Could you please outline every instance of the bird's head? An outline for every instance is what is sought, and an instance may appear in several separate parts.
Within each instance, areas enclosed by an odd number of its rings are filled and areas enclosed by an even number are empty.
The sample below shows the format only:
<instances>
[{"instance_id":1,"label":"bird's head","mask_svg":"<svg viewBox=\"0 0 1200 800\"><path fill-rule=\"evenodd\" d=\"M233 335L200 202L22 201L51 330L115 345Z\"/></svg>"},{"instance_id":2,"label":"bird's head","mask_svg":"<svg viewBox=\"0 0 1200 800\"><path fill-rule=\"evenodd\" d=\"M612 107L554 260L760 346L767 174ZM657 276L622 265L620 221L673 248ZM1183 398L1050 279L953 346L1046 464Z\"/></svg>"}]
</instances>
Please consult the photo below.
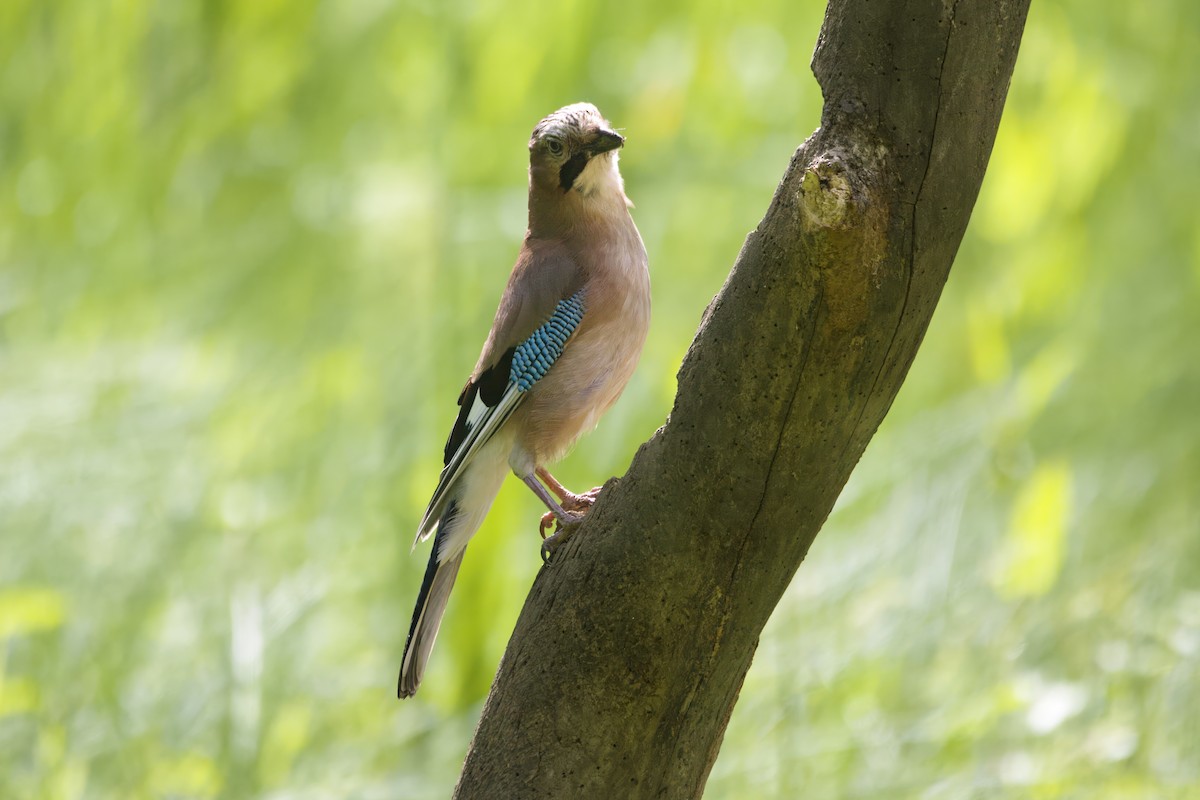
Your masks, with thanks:
<instances>
[{"instance_id":1,"label":"bird's head","mask_svg":"<svg viewBox=\"0 0 1200 800\"><path fill-rule=\"evenodd\" d=\"M557 192L560 196L573 191L585 197L615 189L623 194L623 186L617 166L617 151L624 143L624 138L612 128L595 106L589 103L576 103L557 110L538 123L529 142L531 190L548 193Z\"/></svg>"}]
</instances>

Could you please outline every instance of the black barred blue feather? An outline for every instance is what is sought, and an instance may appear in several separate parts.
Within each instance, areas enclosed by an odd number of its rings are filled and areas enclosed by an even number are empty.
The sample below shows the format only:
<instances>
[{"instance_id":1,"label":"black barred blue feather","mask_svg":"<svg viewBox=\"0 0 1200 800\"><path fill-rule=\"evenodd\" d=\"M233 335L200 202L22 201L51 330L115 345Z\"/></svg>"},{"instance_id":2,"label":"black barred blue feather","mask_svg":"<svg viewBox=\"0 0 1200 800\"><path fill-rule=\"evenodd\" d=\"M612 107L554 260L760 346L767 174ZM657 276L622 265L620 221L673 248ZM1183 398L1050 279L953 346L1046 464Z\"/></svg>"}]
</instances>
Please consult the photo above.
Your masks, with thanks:
<instances>
[{"instance_id":1,"label":"black barred blue feather","mask_svg":"<svg viewBox=\"0 0 1200 800\"><path fill-rule=\"evenodd\" d=\"M525 392L541 379L562 353L567 341L581 322L584 311L582 291L559 302L549 320L536 330L513 352L509 381L520 392Z\"/></svg>"}]
</instances>

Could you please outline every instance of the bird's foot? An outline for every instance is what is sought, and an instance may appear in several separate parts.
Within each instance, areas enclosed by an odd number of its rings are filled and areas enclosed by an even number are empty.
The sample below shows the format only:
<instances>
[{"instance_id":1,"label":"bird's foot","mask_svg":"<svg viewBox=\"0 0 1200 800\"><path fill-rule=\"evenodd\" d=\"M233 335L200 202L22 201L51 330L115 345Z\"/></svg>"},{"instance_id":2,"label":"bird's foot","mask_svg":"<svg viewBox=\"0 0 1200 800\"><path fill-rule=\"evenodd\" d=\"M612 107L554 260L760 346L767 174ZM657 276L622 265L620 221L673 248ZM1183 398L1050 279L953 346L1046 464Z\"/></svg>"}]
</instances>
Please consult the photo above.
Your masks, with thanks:
<instances>
[{"instance_id":1,"label":"bird's foot","mask_svg":"<svg viewBox=\"0 0 1200 800\"><path fill-rule=\"evenodd\" d=\"M543 541L554 536L548 532L554 527L557 532L562 530L567 526L575 526L583 520L585 514L564 510L561 515L555 511L549 511L542 515L539 525L539 531Z\"/></svg>"},{"instance_id":2,"label":"bird's foot","mask_svg":"<svg viewBox=\"0 0 1200 800\"><path fill-rule=\"evenodd\" d=\"M573 493L567 493L563 499L562 506L564 510L580 512L586 513L596 501L600 494L603 487L597 486L587 492L578 495Z\"/></svg>"},{"instance_id":3,"label":"bird's foot","mask_svg":"<svg viewBox=\"0 0 1200 800\"><path fill-rule=\"evenodd\" d=\"M576 494L569 492L565 492L561 502L562 516L556 511L547 511L541 518L539 526L540 535L545 541L550 535L549 530L557 524L557 530L562 531L564 526L579 524L599 496L602 487L595 487L584 494Z\"/></svg>"}]
</instances>

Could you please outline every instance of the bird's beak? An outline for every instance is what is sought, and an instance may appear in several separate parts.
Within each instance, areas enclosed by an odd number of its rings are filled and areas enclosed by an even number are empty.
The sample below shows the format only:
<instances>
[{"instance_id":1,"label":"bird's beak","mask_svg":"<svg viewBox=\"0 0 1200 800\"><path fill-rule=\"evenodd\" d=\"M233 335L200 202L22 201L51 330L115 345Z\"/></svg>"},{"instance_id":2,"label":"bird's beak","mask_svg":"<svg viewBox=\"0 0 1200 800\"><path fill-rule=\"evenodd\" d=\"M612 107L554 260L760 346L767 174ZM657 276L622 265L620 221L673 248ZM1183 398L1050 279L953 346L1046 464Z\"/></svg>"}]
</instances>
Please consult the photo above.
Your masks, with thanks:
<instances>
[{"instance_id":1,"label":"bird's beak","mask_svg":"<svg viewBox=\"0 0 1200 800\"><path fill-rule=\"evenodd\" d=\"M587 146L588 152L593 155L597 155L614 150L623 146L625 140L621 135L612 130L605 128L598 128L593 139Z\"/></svg>"}]
</instances>

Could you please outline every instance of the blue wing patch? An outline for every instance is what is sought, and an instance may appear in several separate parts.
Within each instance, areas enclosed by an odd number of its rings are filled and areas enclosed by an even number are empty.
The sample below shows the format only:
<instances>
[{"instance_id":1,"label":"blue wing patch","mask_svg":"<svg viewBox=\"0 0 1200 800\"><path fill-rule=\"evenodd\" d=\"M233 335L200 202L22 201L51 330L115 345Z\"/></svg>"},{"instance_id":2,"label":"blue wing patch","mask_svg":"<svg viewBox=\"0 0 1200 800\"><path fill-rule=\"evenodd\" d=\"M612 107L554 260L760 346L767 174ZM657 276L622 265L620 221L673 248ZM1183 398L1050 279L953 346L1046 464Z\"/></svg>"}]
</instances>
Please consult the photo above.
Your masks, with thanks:
<instances>
[{"instance_id":1,"label":"blue wing patch","mask_svg":"<svg viewBox=\"0 0 1200 800\"><path fill-rule=\"evenodd\" d=\"M543 377L562 353L567 341L580 323L584 315L583 292L581 291L559 302L549 320L541 326L528 338L517 347L513 355L509 379L519 392L525 392Z\"/></svg>"}]
</instances>

